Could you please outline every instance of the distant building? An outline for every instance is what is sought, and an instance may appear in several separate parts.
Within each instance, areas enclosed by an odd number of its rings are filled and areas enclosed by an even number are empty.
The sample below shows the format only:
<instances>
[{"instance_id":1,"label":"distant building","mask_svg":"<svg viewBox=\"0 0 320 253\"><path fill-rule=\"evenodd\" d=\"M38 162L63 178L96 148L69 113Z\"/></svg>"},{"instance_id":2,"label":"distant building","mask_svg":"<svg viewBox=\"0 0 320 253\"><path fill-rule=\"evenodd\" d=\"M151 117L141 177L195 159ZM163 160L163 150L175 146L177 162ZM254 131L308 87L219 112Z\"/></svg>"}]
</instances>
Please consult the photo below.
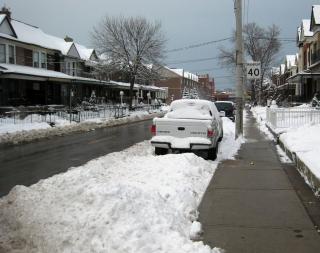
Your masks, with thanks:
<instances>
[{"instance_id":1,"label":"distant building","mask_svg":"<svg viewBox=\"0 0 320 253\"><path fill-rule=\"evenodd\" d=\"M204 98L208 100L212 100L213 95L215 87L214 86L214 79L210 79L209 74L198 75L199 85L199 89L203 97Z\"/></svg>"},{"instance_id":2,"label":"distant building","mask_svg":"<svg viewBox=\"0 0 320 253\"><path fill-rule=\"evenodd\" d=\"M162 79L155 82L155 85L158 87L166 88L168 92L168 97L166 102L169 103L174 100L183 98L183 94L188 94L191 96L199 96L199 89L200 89L198 76L183 69L177 69L165 67L160 68L160 74L162 77Z\"/></svg>"}]
</instances>

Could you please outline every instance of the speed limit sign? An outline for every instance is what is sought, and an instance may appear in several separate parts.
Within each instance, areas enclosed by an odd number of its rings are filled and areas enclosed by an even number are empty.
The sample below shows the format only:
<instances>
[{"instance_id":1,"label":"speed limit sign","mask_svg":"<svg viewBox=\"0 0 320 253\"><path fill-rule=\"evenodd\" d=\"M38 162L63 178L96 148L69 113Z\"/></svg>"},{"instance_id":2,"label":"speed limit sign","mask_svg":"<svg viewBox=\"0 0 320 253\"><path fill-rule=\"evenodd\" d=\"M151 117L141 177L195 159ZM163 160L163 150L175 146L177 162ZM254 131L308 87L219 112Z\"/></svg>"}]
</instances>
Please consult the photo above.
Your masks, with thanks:
<instances>
[{"instance_id":1,"label":"speed limit sign","mask_svg":"<svg viewBox=\"0 0 320 253\"><path fill-rule=\"evenodd\" d=\"M247 80L251 80L260 79L261 77L261 63L259 62L252 62L250 63L246 63L246 72Z\"/></svg>"}]
</instances>

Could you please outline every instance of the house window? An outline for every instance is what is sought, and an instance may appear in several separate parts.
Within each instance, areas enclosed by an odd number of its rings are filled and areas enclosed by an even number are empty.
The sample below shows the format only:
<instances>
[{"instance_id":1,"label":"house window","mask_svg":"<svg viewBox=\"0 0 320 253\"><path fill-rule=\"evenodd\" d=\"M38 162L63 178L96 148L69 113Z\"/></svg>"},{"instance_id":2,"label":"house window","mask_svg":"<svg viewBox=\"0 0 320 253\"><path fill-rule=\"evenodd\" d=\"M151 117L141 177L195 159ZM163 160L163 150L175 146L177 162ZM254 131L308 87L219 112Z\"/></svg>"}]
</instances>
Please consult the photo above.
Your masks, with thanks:
<instances>
[{"instance_id":1,"label":"house window","mask_svg":"<svg viewBox=\"0 0 320 253\"><path fill-rule=\"evenodd\" d=\"M47 57L46 53L42 52L41 53L41 68L45 68L46 70L47 66Z\"/></svg>"},{"instance_id":2,"label":"house window","mask_svg":"<svg viewBox=\"0 0 320 253\"><path fill-rule=\"evenodd\" d=\"M72 62L72 76L76 76L76 62Z\"/></svg>"},{"instance_id":3,"label":"house window","mask_svg":"<svg viewBox=\"0 0 320 253\"><path fill-rule=\"evenodd\" d=\"M11 64L15 64L15 47L13 45L9 45L8 48L8 62Z\"/></svg>"},{"instance_id":4,"label":"house window","mask_svg":"<svg viewBox=\"0 0 320 253\"><path fill-rule=\"evenodd\" d=\"M33 67L34 67L38 68L39 66L39 52L35 51L33 53Z\"/></svg>"},{"instance_id":5,"label":"house window","mask_svg":"<svg viewBox=\"0 0 320 253\"><path fill-rule=\"evenodd\" d=\"M0 44L0 63L6 63L6 49L5 44Z\"/></svg>"},{"instance_id":6,"label":"house window","mask_svg":"<svg viewBox=\"0 0 320 253\"><path fill-rule=\"evenodd\" d=\"M71 71L71 69L70 62L66 62L66 69L65 73L69 75L70 75Z\"/></svg>"}]
</instances>

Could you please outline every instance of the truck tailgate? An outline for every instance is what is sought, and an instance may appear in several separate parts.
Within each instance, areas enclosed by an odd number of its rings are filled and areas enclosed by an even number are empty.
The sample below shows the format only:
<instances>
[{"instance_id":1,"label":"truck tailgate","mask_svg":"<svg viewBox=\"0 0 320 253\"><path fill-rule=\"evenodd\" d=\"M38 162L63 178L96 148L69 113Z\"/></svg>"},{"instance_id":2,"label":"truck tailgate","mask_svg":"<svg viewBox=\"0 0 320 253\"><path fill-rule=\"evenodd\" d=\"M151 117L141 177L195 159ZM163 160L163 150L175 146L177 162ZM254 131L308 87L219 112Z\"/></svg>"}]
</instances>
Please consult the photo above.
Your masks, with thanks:
<instances>
[{"instance_id":1,"label":"truck tailgate","mask_svg":"<svg viewBox=\"0 0 320 253\"><path fill-rule=\"evenodd\" d=\"M171 136L179 138L194 137L198 137L207 138L207 132L208 128L210 128L211 121L210 120L206 120L178 119L173 119L159 118L155 120L156 126L156 136Z\"/></svg>"}]
</instances>

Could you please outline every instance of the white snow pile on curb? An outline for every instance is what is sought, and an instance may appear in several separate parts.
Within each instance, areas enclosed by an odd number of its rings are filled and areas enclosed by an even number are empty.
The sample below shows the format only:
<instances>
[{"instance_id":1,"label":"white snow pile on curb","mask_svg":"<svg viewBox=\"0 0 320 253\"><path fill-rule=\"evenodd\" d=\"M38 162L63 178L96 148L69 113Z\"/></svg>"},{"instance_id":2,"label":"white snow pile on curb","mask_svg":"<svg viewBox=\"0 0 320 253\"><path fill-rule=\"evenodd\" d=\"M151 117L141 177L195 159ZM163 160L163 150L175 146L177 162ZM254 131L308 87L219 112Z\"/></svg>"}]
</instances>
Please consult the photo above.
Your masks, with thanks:
<instances>
[{"instance_id":1,"label":"white snow pile on curb","mask_svg":"<svg viewBox=\"0 0 320 253\"><path fill-rule=\"evenodd\" d=\"M283 143L289 150L297 155L299 159L303 161L317 178L320 179L320 145L319 147L320 139L320 134L319 136L320 129L320 125L318 124L315 125L311 124L307 125L297 128L293 128L284 133L280 135L280 139Z\"/></svg>"},{"instance_id":2,"label":"white snow pile on curb","mask_svg":"<svg viewBox=\"0 0 320 253\"><path fill-rule=\"evenodd\" d=\"M252 107L251 110L253 114L254 117L256 118L258 126L260 130L261 131L265 134L268 139L272 140L275 138L266 126L266 112L267 108L266 107L258 106L254 106L256 107Z\"/></svg>"},{"instance_id":3,"label":"white snow pile on curb","mask_svg":"<svg viewBox=\"0 0 320 253\"><path fill-rule=\"evenodd\" d=\"M19 252L34 253L77 252L140 253L162 252L187 253L217 253L222 252L216 248L212 249L199 241L193 241L189 238L195 239L201 232L201 224L196 221L198 215L197 208L209 182L220 160L233 157L240 146L242 141L234 141L234 123L225 118L224 138L219 149L227 154L219 153L217 162L207 161L191 153L160 156L153 156L153 149L148 141L143 142L121 152L110 154L91 161L84 165L76 168L72 168L65 173L54 176L29 187L17 186L6 196L0 199L0 252L14 253Z\"/></svg>"},{"instance_id":4,"label":"white snow pile on curb","mask_svg":"<svg viewBox=\"0 0 320 253\"><path fill-rule=\"evenodd\" d=\"M68 122L63 121L59 122L56 127L51 127L46 123L37 123L9 125L0 125L0 143L13 143L15 144L23 142L27 142L40 139L46 138L54 136L60 136L74 132L86 132L91 131L95 129L110 126L114 126L151 118L165 114L163 113L156 113L150 114L147 112L143 113L138 113L131 115L127 117L116 119L112 118L102 119L94 119L79 123L72 122L71 124Z\"/></svg>"}]
</instances>

